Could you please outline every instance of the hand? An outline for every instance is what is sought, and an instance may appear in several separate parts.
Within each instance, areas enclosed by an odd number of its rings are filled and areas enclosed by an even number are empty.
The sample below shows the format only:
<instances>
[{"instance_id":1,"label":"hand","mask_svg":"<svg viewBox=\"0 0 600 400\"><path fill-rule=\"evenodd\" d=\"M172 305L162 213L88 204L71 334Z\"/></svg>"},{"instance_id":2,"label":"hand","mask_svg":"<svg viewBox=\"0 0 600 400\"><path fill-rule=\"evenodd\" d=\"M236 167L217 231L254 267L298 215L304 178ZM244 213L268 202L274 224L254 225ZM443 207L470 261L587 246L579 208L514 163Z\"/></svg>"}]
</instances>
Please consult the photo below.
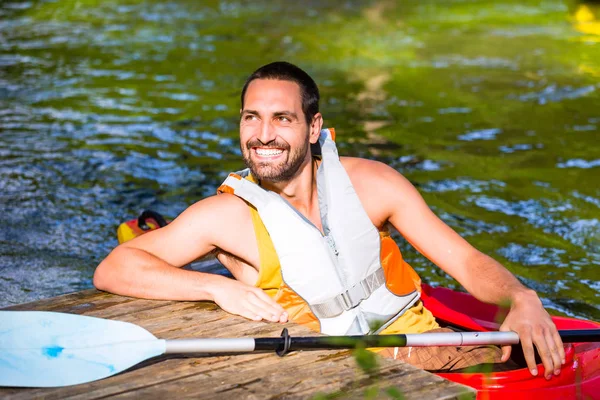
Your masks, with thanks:
<instances>
[{"instance_id":1,"label":"hand","mask_svg":"<svg viewBox=\"0 0 600 400\"><path fill-rule=\"evenodd\" d=\"M212 293L213 301L224 310L232 314L238 315L256 321L266 320L267 321L285 323L288 319L288 315L281 305L280 305L259 288L253 287L233 279L226 278Z\"/></svg>"},{"instance_id":2,"label":"hand","mask_svg":"<svg viewBox=\"0 0 600 400\"><path fill-rule=\"evenodd\" d=\"M499 331L515 331L519 336L527 365L532 375L536 376L538 372L536 366L533 344L535 346L542 360L546 379L550 379L553 373L557 376L560 372L561 365L565 363L565 354L563 344L556 327L550 316L543 307L537 295L532 290L521 294L512 303L509 313L501 326ZM502 362L509 360L512 346L502 346Z\"/></svg>"}]
</instances>

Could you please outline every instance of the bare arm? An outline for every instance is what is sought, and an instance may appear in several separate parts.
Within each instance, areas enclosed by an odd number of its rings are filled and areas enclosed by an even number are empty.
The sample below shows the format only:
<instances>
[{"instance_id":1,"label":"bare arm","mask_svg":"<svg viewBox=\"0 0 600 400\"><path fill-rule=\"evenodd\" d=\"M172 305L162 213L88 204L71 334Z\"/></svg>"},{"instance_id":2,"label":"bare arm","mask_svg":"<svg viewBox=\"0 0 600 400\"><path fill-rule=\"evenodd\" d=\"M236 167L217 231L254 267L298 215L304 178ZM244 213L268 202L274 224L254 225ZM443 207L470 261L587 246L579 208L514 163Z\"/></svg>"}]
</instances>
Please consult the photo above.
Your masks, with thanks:
<instances>
[{"instance_id":1,"label":"bare arm","mask_svg":"<svg viewBox=\"0 0 600 400\"><path fill-rule=\"evenodd\" d=\"M248 232L234 227L244 226L244 218L249 218L249 214L244 203L229 194L205 199L191 206L166 227L145 234L115 248L97 268L94 275L94 285L99 289L122 295L144 298L174 300L213 300L226 311L256 320L264 319L278 321L283 319L284 311L280 306L258 288L246 283L217 275L186 270L180 268L218 247L227 251L236 251L236 242L245 239Z\"/></svg>"},{"instance_id":2,"label":"bare arm","mask_svg":"<svg viewBox=\"0 0 600 400\"><path fill-rule=\"evenodd\" d=\"M558 374L565 357L561 339L549 315L544 309L536 293L522 285L515 276L498 262L474 248L434 214L411 183L399 173L386 165L378 162L369 161L363 167L363 171L368 171L369 178L363 177L365 181L371 180L372 187L366 200L366 204L373 204L377 201L383 211L382 220L389 220L396 228L414 247L464 286L466 290L480 300L488 303L510 305L510 311L500 329L515 331L519 334L527 363L533 375L537 375L533 351L533 344L537 347L545 368L545 375L548 379L552 373ZM510 355L510 346L504 346L502 359L507 360Z\"/></svg>"},{"instance_id":3,"label":"bare arm","mask_svg":"<svg viewBox=\"0 0 600 400\"><path fill-rule=\"evenodd\" d=\"M135 247L120 245L111 252L107 258L100 263L94 275L94 286L100 290L122 295L141 298L165 300L213 300L212 290L225 278L217 275L181 269L146 251Z\"/></svg>"},{"instance_id":4,"label":"bare arm","mask_svg":"<svg viewBox=\"0 0 600 400\"><path fill-rule=\"evenodd\" d=\"M99 289L127 296L160 299L185 300L210 300L211 296L206 287L210 287L217 277L201 273L178 268L206 254L216 247L214 233L209 227L214 224L213 218L216 213L210 211L218 208L218 198L208 198L191 206L170 224L161 229L150 232L118 246L98 266L94 275L94 285Z\"/></svg>"}]
</instances>

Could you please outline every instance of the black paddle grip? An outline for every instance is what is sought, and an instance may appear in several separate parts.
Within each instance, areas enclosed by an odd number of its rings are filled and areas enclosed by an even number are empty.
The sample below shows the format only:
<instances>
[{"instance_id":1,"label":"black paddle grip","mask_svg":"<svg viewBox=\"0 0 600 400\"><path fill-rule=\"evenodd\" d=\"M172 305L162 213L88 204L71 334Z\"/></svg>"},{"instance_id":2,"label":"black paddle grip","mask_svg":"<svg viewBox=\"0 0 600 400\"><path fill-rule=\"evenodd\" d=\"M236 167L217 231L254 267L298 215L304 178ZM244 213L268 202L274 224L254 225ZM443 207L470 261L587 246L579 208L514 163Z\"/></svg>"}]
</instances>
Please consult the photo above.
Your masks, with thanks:
<instances>
[{"instance_id":1,"label":"black paddle grip","mask_svg":"<svg viewBox=\"0 0 600 400\"><path fill-rule=\"evenodd\" d=\"M292 339L288 332L287 328L284 328L282 332L280 337L270 338L255 338L255 350L274 350L278 356L282 357L291 351L291 345Z\"/></svg>"}]
</instances>

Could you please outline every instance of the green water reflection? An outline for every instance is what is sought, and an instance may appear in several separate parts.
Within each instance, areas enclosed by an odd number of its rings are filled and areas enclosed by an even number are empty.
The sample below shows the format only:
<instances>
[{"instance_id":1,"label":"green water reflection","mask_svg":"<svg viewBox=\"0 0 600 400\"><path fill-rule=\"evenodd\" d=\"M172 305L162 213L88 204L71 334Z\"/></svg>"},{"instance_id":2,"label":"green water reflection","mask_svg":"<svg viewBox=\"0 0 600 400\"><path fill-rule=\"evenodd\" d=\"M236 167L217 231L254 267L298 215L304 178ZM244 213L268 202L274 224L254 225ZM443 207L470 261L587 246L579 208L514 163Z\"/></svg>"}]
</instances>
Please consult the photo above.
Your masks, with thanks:
<instances>
[{"instance_id":1,"label":"green water reflection","mask_svg":"<svg viewBox=\"0 0 600 400\"><path fill-rule=\"evenodd\" d=\"M336 127L343 153L383 160L402 172L418 187L435 212L477 247L495 257L542 295L546 306L554 312L600 320L600 212L599 84L600 68L598 6L562 1L406 1L310 1L301 3L285 1L3 1L0 6L0 206L4 219L0 234L0 289L4 305L89 287L94 267L116 243L115 226L149 207L173 217L197 199L212 194L226 172L241 168L237 138L238 93L247 74L262 64L281 58L298 64L313 75L321 87L326 125ZM399 238L407 259L431 282L456 287L456 283L436 269Z\"/></svg>"}]
</instances>

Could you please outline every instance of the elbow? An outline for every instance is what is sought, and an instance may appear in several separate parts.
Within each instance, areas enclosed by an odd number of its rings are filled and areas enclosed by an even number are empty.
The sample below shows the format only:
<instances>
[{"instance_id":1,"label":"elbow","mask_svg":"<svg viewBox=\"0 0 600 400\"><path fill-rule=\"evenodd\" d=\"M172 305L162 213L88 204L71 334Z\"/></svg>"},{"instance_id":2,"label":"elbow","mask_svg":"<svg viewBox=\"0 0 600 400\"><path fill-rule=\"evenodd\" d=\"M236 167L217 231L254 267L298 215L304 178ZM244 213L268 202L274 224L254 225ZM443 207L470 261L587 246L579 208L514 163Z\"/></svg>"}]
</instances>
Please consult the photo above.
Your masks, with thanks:
<instances>
[{"instance_id":1,"label":"elbow","mask_svg":"<svg viewBox=\"0 0 600 400\"><path fill-rule=\"evenodd\" d=\"M93 284L96 289L113 293L117 293L119 285L119 278L123 275L118 271L120 263L119 260L120 247L116 247L97 267L93 276Z\"/></svg>"},{"instance_id":2,"label":"elbow","mask_svg":"<svg viewBox=\"0 0 600 400\"><path fill-rule=\"evenodd\" d=\"M94 273L93 278L93 284L96 289L103 291L110 291L110 268L109 264L106 259L99 264Z\"/></svg>"},{"instance_id":3,"label":"elbow","mask_svg":"<svg viewBox=\"0 0 600 400\"><path fill-rule=\"evenodd\" d=\"M99 290L116 294L128 296L136 296L136 291L139 287L139 279L137 278L143 268L143 264L137 256L135 250L124 246L118 246L98 265L94 273L92 282L95 288Z\"/></svg>"}]
</instances>

